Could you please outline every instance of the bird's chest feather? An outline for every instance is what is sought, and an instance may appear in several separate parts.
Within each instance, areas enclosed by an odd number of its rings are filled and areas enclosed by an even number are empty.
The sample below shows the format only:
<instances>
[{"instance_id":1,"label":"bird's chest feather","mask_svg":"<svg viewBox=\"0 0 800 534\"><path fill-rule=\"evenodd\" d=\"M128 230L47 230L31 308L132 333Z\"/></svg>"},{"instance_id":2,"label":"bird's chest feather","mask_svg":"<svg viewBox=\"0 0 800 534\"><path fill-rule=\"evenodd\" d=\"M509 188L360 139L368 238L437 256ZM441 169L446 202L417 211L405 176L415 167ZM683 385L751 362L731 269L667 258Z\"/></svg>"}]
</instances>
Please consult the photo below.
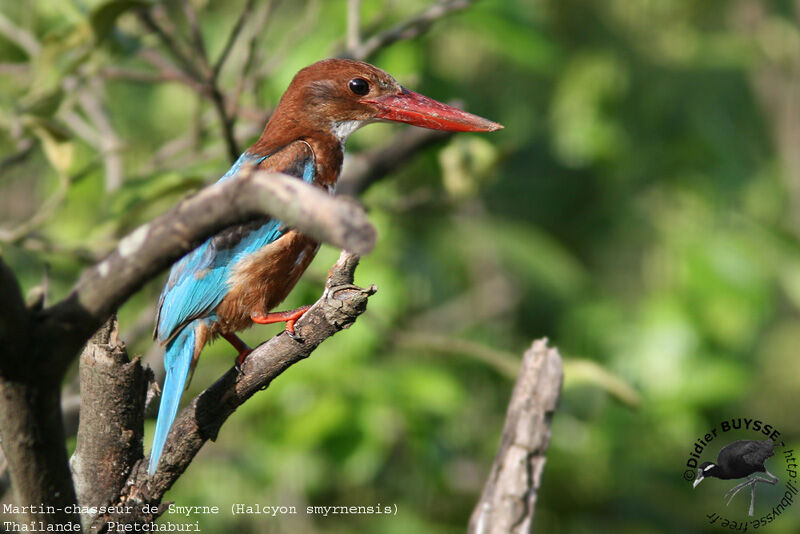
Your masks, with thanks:
<instances>
[{"instance_id":1,"label":"bird's chest feather","mask_svg":"<svg viewBox=\"0 0 800 534\"><path fill-rule=\"evenodd\" d=\"M252 323L250 313L265 314L284 300L313 259L319 247L318 243L310 238L293 230L289 230L281 237L242 259L235 264L228 280L229 290L216 310L220 330L224 332L233 332L249 327Z\"/></svg>"}]
</instances>

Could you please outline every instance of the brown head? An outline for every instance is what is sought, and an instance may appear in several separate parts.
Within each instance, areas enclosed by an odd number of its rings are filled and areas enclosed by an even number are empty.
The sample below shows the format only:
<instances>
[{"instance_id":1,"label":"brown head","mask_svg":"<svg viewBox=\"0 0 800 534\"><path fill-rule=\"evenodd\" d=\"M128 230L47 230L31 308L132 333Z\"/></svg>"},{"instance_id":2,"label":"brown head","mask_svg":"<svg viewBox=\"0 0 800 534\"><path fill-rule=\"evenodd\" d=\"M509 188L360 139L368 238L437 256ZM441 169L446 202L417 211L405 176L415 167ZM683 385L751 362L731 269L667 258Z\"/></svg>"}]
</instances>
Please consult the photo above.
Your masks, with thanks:
<instances>
[{"instance_id":1,"label":"brown head","mask_svg":"<svg viewBox=\"0 0 800 534\"><path fill-rule=\"evenodd\" d=\"M281 100L265 131L265 137L272 143L289 142L296 139L311 136L333 136L342 144L354 130L368 123L378 121L403 122L426 128L453 131L491 131L502 129L501 125L438 102L406 89L387 73L367 63L343 59L329 59L312 64L297 73Z\"/></svg>"}]
</instances>

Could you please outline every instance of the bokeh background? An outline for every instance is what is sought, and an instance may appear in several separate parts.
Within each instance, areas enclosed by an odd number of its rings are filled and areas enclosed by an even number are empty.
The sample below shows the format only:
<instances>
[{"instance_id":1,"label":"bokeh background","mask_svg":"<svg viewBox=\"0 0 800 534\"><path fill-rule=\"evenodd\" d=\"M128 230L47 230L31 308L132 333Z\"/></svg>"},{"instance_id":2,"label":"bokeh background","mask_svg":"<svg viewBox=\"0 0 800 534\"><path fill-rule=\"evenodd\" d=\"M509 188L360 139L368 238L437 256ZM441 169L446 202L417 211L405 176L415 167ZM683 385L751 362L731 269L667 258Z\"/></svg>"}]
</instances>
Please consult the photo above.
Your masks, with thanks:
<instances>
[{"instance_id":1,"label":"bokeh background","mask_svg":"<svg viewBox=\"0 0 800 534\"><path fill-rule=\"evenodd\" d=\"M358 267L357 282L380 287L365 315L240 408L166 497L182 505L218 505L222 513L194 518L205 532L462 532L496 451L516 365L534 338L548 336L565 358L565 382L537 508L539 532L596 533L704 532L704 514L715 511L743 520L749 494L743 493L726 509L721 496L734 484L710 479L694 491L682 475L694 440L728 417L757 417L776 426L789 441L800 433L797 398L800 378L800 2L763 0L485 0L441 18L419 37L382 48L368 59L410 87L440 100L461 99L464 108L505 124L498 134L453 136L405 161L361 196L380 235L377 249ZM0 0L0 249L28 292L46 283L50 301L64 296L81 271L130 230L224 173L231 162L212 100L179 76L180 66L134 11L145 6L192 50L193 39L183 3L124 0ZM250 145L296 70L346 48L347 1L191 0L209 56L217 58L244 8L250 9L217 82L232 108L239 147ZM157 368L160 355L148 336L163 277L144 288L119 311L123 339ZM365 39L431 6L423 0L362 0L360 29ZM325 247L284 306L312 303L338 251ZM219 342L206 349L189 392L196 394L231 366L232 348ZM307 505L378 505L398 505L398 515L310 517L303 513ZM408 127L377 124L353 135L347 148L352 153L388 145ZM230 505L238 502L298 507L296 517L231 516ZM800 532L800 504L769 525L770 533ZM254 345L281 330L276 326L252 328L244 338ZM758 488L757 516L775 493ZM781 477L777 456L766 465Z\"/></svg>"}]
</instances>

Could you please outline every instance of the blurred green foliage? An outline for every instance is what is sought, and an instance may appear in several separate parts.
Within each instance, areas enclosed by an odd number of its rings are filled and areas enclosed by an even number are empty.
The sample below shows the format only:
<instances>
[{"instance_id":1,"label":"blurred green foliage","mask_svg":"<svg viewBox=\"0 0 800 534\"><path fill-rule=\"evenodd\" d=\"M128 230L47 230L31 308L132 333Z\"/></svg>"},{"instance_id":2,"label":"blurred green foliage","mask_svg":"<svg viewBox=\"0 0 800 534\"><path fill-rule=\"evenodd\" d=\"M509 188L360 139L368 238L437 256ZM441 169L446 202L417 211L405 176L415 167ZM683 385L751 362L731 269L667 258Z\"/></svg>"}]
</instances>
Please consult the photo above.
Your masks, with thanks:
<instances>
[{"instance_id":1,"label":"blurred green foliage","mask_svg":"<svg viewBox=\"0 0 800 534\"><path fill-rule=\"evenodd\" d=\"M788 439L800 433L795 407L800 384L800 161L800 92L800 7L786 1L683 0L486 0L438 22L422 38L393 44L370 60L416 90L439 99L461 98L466 109L505 124L505 131L485 136L460 135L420 156L369 190L363 199L380 234L378 248L359 266L356 282L379 285L367 314L238 410L166 497L182 505L219 505L221 514L198 517L204 532L462 532L496 450L510 388L509 367L536 337L548 336L567 359L565 389L556 418L536 515L540 532L595 533L701 532L708 511L745 513L745 496L725 508L721 497L731 485L712 480L695 492L682 477L692 442L725 417L754 416L774 424ZM128 0L2 0L0 14L36 38L35 49L0 34L0 153L23 161L0 166L0 224L8 228L28 219L50 200L59 201L31 237L2 244L2 252L27 290L40 283L47 264L52 300L64 296L91 254L99 254L130 228L164 211L186 193L218 178L230 165L210 104L185 85L118 79L106 75L110 68L149 69L139 52L159 45L129 10L147 2ZM246 27L245 37L255 36L260 81L243 93L240 141L244 147L257 137L263 112L273 107L297 69L341 50L346 25L345 0L279 2L259 28ZM125 172L121 187L108 187L106 154L76 129L75 98L99 79ZM163 280L156 280L119 312L132 349L158 359L145 329ZM217 57L244 1L195 0L208 50ZM423 9L428 1L363 0L361 12L364 31L382 29ZM337 251L325 247L285 306L314 302ZM189 392L199 392L229 367L234 353L222 342L207 348ZM307 505L372 505L397 504L398 516L309 517L302 513ZM352 152L384 145L403 127L380 125L355 134L347 147ZM229 507L235 502L299 507L297 517L231 516ZM227 92L237 85L247 44L239 41L219 81ZM768 527L775 533L800 532L800 505ZM259 326L246 333L246 341L257 344L280 329ZM425 341L426 333L454 341L450 352ZM166 2L166 13L176 13L177 2Z\"/></svg>"}]
</instances>

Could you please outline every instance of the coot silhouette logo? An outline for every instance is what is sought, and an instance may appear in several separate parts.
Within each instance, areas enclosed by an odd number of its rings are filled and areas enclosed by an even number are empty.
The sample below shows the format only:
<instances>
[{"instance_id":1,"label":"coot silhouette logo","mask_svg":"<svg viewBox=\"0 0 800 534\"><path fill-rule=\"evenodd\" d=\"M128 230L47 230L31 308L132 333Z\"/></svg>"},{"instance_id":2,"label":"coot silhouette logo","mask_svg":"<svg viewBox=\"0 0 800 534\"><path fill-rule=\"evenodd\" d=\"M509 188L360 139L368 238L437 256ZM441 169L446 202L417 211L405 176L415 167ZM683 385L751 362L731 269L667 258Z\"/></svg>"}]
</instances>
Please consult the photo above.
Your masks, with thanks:
<instances>
[{"instance_id":1,"label":"coot silhouette logo","mask_svg":"<svg viewBox=\"0 0 800 534\"><path fill-rule=\"evenodd\" d=\"M705 521L709 524L728 530L741 532L766 526L776 520L792 506L798 493L798 466L794 450L785 443L780 431L770 424L756 418L738 417L722 421L694 441L685 465L683 478L696 494L720 492L719 482L701 484L704 480L713 479L736 482L732 487L727 488L722 498L728 508L721 508L706 514ZM737 495L749 494L749 509L743 505L744 499L734 500ZM776 474L771 473L768 465Z\"/></svg>"}]
</instances>

